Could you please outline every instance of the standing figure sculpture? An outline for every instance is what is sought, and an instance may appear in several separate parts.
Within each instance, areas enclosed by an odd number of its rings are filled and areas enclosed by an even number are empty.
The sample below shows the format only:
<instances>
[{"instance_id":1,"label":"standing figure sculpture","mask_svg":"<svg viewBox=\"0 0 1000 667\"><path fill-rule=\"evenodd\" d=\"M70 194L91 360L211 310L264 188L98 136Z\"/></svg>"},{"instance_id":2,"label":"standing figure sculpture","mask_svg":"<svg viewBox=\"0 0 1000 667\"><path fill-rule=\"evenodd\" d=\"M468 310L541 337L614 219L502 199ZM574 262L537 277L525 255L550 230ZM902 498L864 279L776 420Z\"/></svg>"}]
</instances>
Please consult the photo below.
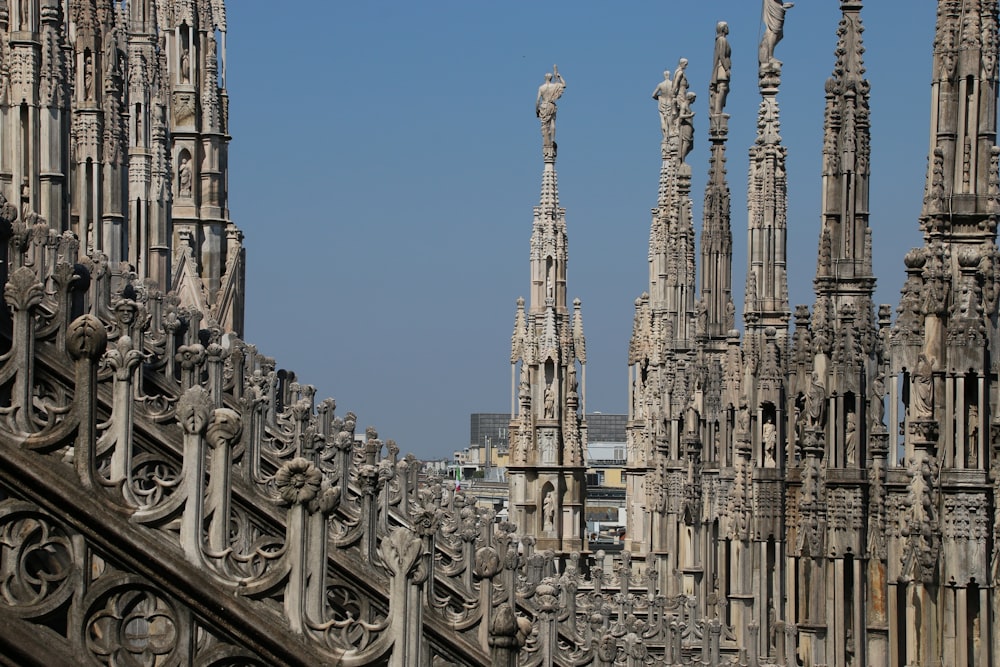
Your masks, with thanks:
<instances>
[{"instance_id":1,"label":"standing figure sculpture","mask_svg":"<svg viewBox=\"0 0 1000 667\"><path fill-rule=\"evenodd\" d=\"M785 12L794 6L794 3L786 2L779 0L764 0L763 11L763 20L765 24L765 30L759 48L759 64L761 69L774 65L781 65L780 61L776 60L774 54L776 45L783 39L783 27L785 19Z\"/></svg>"},{"instance_id":2,"label":"standing figure sculpture","mask_svg":"<svg viewBox=\"0 0 1000 667\"><path fill-rule=\"evenodd\" d=\"M710 114L718 115L724 112L730 84L731 68L731 48L728 42L727 36L729 32L728 24L721 20L717 25L717 34L714 53L712 76L710 86Z\"/></svg>"},{"instance_id":3,"label":"standing figure sculpture","mask_svg":"<svg viewBox=\"0 0 1000 667\"><path fill-rule=\"evenodd\" d=\"M88 101L94 101L94 83L93 60L92 56L88 54L86 57L84 64L84 87L85 99Z\"/></svg>"},{"instance_id":4,"label":"standing figure sculpture","mask_svg":"<svg viewBox=\"0 0 1000 667\"><path fill-rule=\"evenodd\" d=\"M678 66L675 71L673 82L673 94L678 105L681 99L686 97L689 88L689 84L686 75L686 68L689 61L685 58L680 58L678 62Z\"/></svg>"},{"instance_id":5,"label":"standing figure sculpture","mask_svg":"<svg viewBox=\"0 0 1000 667\"><path fill-rule=\"evenodd\" d=\"M543 501L543 531L554 531L555 507L555 500L553 492L551 490L545 494Z\"/></svg>"},{"instance_id":6,"label":"standing figure sculpture","mask_svg":"<svg viewBox=\"0 0 1000 667\"><path fill-rule=\"evenodd\" d=\"M967 461L968 467L974 467L978 466L979 456L978 457L979 445L979 416L977 404L973 403L968 406L967 427L966 431L968 440L967 453L968 451Z\"/></svg>"},{"instance_id":7,"label":"standing figure sculpture","mask_svg":"<svg viewBox=\"0 0 1000 667\"><path fill-rule=\"evenodd\" d=\"M857 454L857 448L858 438L856 413L852 412L848 412L846 416L845 441L845 452L847 464L852 465L856 464Z\"/></svg>"},{"instance_id":8,"label":"standing figure sculpture","mask_svg":"<svg viewBox=\"0 0 1000 667\"><path fill-rule=\"evenodd\" d=\"M805 411L808 427L813 430L819 430L824 426L825 422L826 398L826 392L825 387L818 373L813 371L810 386L805 397Z\"/></svg>"},{"instance_id":9,"label":"standing figure sculpture","mask_svg":"<svg viewBox=\"0 0 1000 667\"><path fill-rule=\"evenodd\" d=\"M678 97L678 124L679 146L679 155L682 163L693 149L694 143L694 131L693 118L695 114L691 109L691 105L696 97L695 92L688 92L682 98Z\"/></svg>"},{"instance_id":10,"label":"standing figure sculpture","mask_svg":"<svg viewBox=\"0 0 1000 667\"><path fill-rule=\"evenodd\" d=\"M670 70L664 70L664 80L659 83L653 91L652 98L657 101L661 124L661 130L664 142L668 139L670 127L672 123L674 115L674 106L673 85L670 76Z\"/></svg>"},{"instance_id":11,"label":"standing figure sculpture","mask_svg":"<svg viewBox=\"0 0 1000 667\"><path fill-rule=\"evenodd\" d=\"M910 382L910 418L915 419L929 419L933 417L933 364L925 354L920 354L915 368L911 375Z\"/></svg>"},{"instance_id":12,"label":"standing figure sculpture","mask_svg":"<svg viewBox=\"0 0 1000 667\"><path fill-rule=\"evenodd\" d=\"M762 437L764 453L764 466L770 468L776 467L776 447L777 435L775 426L771 417L768 417L762 426Z\"/></svg>"},{"instance_id":13,"label":"standing figure sculpture","mask_svg":"<svg viewBox=\"0 0 1000 667\"><path fill-rule=\"evenodd\" d=\"M553 65L553 73L546 73L544 82L538 89L536 100L536 116L540 119L543 139L543 148L555 147L555 124L557 108L556 102L564 92L566 85L564 78L559 74L557 66Z\"/></svg>"}]
</instances>

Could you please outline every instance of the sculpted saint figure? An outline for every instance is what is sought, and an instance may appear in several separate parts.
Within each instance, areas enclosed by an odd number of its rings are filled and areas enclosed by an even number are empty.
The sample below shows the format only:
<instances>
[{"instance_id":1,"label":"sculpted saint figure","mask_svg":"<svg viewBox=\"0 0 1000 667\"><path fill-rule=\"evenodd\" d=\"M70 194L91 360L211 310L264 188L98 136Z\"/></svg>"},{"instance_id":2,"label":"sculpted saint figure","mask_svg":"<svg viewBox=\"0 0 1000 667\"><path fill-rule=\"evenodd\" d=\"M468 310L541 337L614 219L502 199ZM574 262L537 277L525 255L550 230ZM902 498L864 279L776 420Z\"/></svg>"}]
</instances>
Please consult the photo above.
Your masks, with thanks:
<instances>
[{"instance_id":1,"label":"sculpted saint figure","mask_svg":"<svg viewBox=\"0 0 1000 667\"><path fill-rule=\"evenodd\" d=\"M190 81L190 60L189 49L185 46L181 54L180 61L180 68L181 82L186 83Z\"/></svg>"},{"instance_id":2,"label":"sculpted saint figure","mask_svg":"<svg viewBox=\"0 0 1000 667\"><path fill-rule=\"evenodd\" d=\"M564 78L558 72L557 66L553 65L553 73L545 73L544 82L539 88L536 99L536 116L540 119L543 139L543 146L547 147L555 145L555 123L557 110L556 102L564 92L566 85Z\"/></svg>"},{"instance_id":3,"label":"sculpted saint figure","mask_svg":"<svg viewBox=\"0 0 1000 667\"><path fill-rule=\"evenodd\" d=\"M845 446L847 463L852 465L856 462L858 434L857 433L857 425L856 414L853 412L848 412L846 418L845 441Z\"/></svg>"},{"instance_id":4,"label":"sculpted saint figure","mask_svg":"<svg viewBox=\"0 0 1000 667\"><path fill-rule=\"evenodd\" d=\"M933 417L933 387L932 364L925 354L920 354L915 369L911 375L910 410L910 416L915 419L925 419Z\"/></svg>"},{"instance_id":5,"label":"sculpted saint figure","mask_svg":"<svg viewBox=\"0 0 1000 667\"><path fill-rule=\"evenodd\" d=\"M728 42L727 36L729 32L728 23L719 21L716 28L717 34L715 45L712 75L710 86L710 113L714 115L723 113L729 90L731 71L731 48Z\"/></svg>"},{"instance_id":6,"label":"sculpted saint figure","mask_svg":"<svg viewBox=\"0 0 1000 667\"><path fill-rule=\"evenodd\" d=\"M885 390L884 377L880 374L875 379L873 383L869 409L872 426L884 426L884 400Z\"/></svg>"},{"instance_id":7,"label":"sculpted saint figure","mask_svg":"<svg viewBox=\"0 0 1000 667\"><path fill-rule=\"evenodd\" d=\"M772 420L769 416L762 426L762 438L764 446L765 462L765 467L776 467L776 429Z\"/></svg>"},{"instance_id":8,"label":"sculpted saint figure","mask_svg":"<svg viewBox=\"0 0 1000 667\"><path fill-rule=\"evenodd\" d=\"M749 433L750 423L750 416L748 407L745 401L741 401L736 417L736 432L739 433L745 434Z\"/></svg>"},{"instance_id":9,"label":"sculpted saint figure","mask_svg":"<svg viewBox=\"0 0 1000 667\"><path fill-rule=\"evenodd\" d=\"M555 500L552 491L547 492L543 501L543 530L548 531L554 530L555 506Z\"/></svg>"},{"instance_id":10,"label":"sculpted saint figure","mask_svg":"<svg viewBox=\"0 0 1000 667\"><path fill-rule=\"evenodd\" d=\"M683 162L693 149L694 137L694 128L693 121L694 113L691 109L691 105L696 97L695 92L687 92L685 96L679 100L678 114L679 126L679 139L680 141L679 150L680 157Z\"/></svg>"},{"instance_id":11,"label":"sculpted saint figure","mask_svg":"<svg viewBox=\"0 0 1000 667\"><path fill-rule=\"evenodd\" d=\"M652 98L657 101L660 115L661 125L661 130L664 140L668 139L670 125L674 114L674 108L673 85L670 76L670 70L664 70L664 80L657 85L652 94Z\"/></svg>"},{"instance_id":12,"label":"sculpted saint figure","mask_svg":"<svg viewBox=\"0 0 1000 667\"><path fill-rule=\"evenodd\" d=\"M678 104L680 104L682 99L686 97L689 87L688 80L686 76L686 68L689 61L685 58L680 58L678 62L678 66L675 71L673 82L673 94Z\"/></svg>"},{"instance_id":13,"label":"sculpted saint figure","mask_svg":"<svg viewBox=\"0 0 1000 667\"><path fill-rule=\"evenodd\" d=\"M783 27L785 19L785 12L794 6L794 3L786 2L779 0L764 0L763 13L763 18L765 25L765 31L759 47L759 64L761 68L773 64L781 64L774 57L775 47L783 37Z\"/></svg>"},{"instance_id":14,"label":"sculpted saint figure","mask_svg":"<svg viewBox=\"0 0 1000 667\"><path fill-rule=\"evenodd\" d=\"M85 99L89 101L94 100L94 84L93 61L92 56L88 55L85 60L84 67L84 85Z\"/></svg>"},{"instance_id":15,"label":"sculpted saint figure","mask_svg":"<svg viewBox=\"0 0 1000 667\"><path fill-rule=\"evenodd\" d=\"M544 418L551 419L555 417L554 402L554 396L551 384L547 385L544 392Z\"/></svg>"},{"instance_id":16,"label":"sculpted saint figure","mask_svg":"<svg viewBox=\"0 0 1000 667\"><path fill-rule=\"evenodd\" d=\"M190 161L186 156L182 160L178 170L179 191L182 196L191 196L192 192L192 175Z\"/></svg>"},{"instance_id":17,"label":"sculpted saint figure","mask_svg":"<svg viewBox=\"0 0 1000 667\"><path fill-rule=\"evenodd\" d=\"M826 396L825 388L821 381L818 373L813 372L811 384L806 395L805 414L806 412L808 427L816 429L821 428L824 424Z\"/></svg>"}]
</instances>

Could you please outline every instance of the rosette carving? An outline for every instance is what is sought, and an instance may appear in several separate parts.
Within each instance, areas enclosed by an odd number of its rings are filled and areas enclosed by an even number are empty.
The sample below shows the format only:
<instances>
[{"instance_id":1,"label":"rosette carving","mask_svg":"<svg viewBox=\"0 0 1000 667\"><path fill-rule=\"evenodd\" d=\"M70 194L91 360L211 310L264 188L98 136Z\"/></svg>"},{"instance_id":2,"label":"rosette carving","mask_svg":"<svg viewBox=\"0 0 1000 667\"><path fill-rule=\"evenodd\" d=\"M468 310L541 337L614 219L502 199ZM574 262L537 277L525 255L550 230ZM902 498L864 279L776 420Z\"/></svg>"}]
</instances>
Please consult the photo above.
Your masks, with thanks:
<instances>
[{"instance_id":1,"label":"rosette carving","mask_svg":"<svg viewBox=\"0 0 1000 667\"><path fill-rule=\"evenodd\" d=\"M285 506L308 503L317 497L322 480L322 473L313 463L304 458L299 457L287 462L275 473L274 480L280 496L279 504Z\"/></svg>"}]
</instances>

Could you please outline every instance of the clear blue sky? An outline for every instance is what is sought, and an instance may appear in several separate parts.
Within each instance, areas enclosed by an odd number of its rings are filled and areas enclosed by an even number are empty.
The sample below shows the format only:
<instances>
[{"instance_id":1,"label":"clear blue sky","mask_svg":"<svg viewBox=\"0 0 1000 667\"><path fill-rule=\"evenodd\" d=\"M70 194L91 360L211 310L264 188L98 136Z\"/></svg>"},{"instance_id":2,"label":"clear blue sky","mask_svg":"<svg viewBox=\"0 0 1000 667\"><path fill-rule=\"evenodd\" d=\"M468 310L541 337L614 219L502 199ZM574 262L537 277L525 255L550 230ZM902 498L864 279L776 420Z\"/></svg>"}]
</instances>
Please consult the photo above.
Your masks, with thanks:
<instances>
[{"instance_id":1,"label":"clear blue sky","mask_svg":"<svg viewBox=\"0 0 1000 667\"><path fill-rule=\"evenodd\" d=\"M542 168L539 127L533 108L537 87L555 62L569 85L558 107L559 183L570 239L569 296L582 298L588 353L588 410L623 413L627 398L626 354L635 298L648 287L647 250L651 207L656 203L660 133L653 88L685 56L692 90L697 93L693 196L697 234L707 171L707 89L717 20L728 20L733 54L729 155L736 295L741 300L745 273L747 152L756 134L756 47L762 30L758 0L429 2L300 0L290 5L240 0L228 3L228 82L231 99L230 207L233 219L245 233L248 262L246 340L337 402L339 415L353 409L361 422L423 458L446 456L468 444L469 413L509 410L509 351L516 297L529 291L528 246ZM879 302L896 305L903 276L902 254L920 242L917 224L928 148L929 80L936 3L928 0L903 3L880 0L864 8L866 63L872 87L872 223ZM800 0L787 16L786 34L775 55L785 63L780 98L783 141L788 147L791 304L812 303L818 228L824 82L833 69L839 6L834 0Z\"/></svg>"}]
</instances>

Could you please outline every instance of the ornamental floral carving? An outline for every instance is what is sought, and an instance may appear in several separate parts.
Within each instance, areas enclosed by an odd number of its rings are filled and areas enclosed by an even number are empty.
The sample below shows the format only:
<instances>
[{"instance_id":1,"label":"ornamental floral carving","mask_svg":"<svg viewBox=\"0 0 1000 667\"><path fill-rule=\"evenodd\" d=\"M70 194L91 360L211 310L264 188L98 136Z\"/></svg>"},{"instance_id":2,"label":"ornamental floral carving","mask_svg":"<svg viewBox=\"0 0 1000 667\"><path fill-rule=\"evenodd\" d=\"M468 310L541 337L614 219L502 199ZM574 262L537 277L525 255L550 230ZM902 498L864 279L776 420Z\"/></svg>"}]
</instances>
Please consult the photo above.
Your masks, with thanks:
<instances>
[{"instance_id":1,"label":"ornamental floral carving","mask_svg":"<svg viewBox=\"0 0 1000 667\"><path fill-rule=\"evenodd\" d=\"M285 463L275 474L274 479L280 497L279 504L285 506L307 503L315 498L319 491L322 480L322 473L314 464L305 458L298 457Z\"/></svg>"}]
</instances>

